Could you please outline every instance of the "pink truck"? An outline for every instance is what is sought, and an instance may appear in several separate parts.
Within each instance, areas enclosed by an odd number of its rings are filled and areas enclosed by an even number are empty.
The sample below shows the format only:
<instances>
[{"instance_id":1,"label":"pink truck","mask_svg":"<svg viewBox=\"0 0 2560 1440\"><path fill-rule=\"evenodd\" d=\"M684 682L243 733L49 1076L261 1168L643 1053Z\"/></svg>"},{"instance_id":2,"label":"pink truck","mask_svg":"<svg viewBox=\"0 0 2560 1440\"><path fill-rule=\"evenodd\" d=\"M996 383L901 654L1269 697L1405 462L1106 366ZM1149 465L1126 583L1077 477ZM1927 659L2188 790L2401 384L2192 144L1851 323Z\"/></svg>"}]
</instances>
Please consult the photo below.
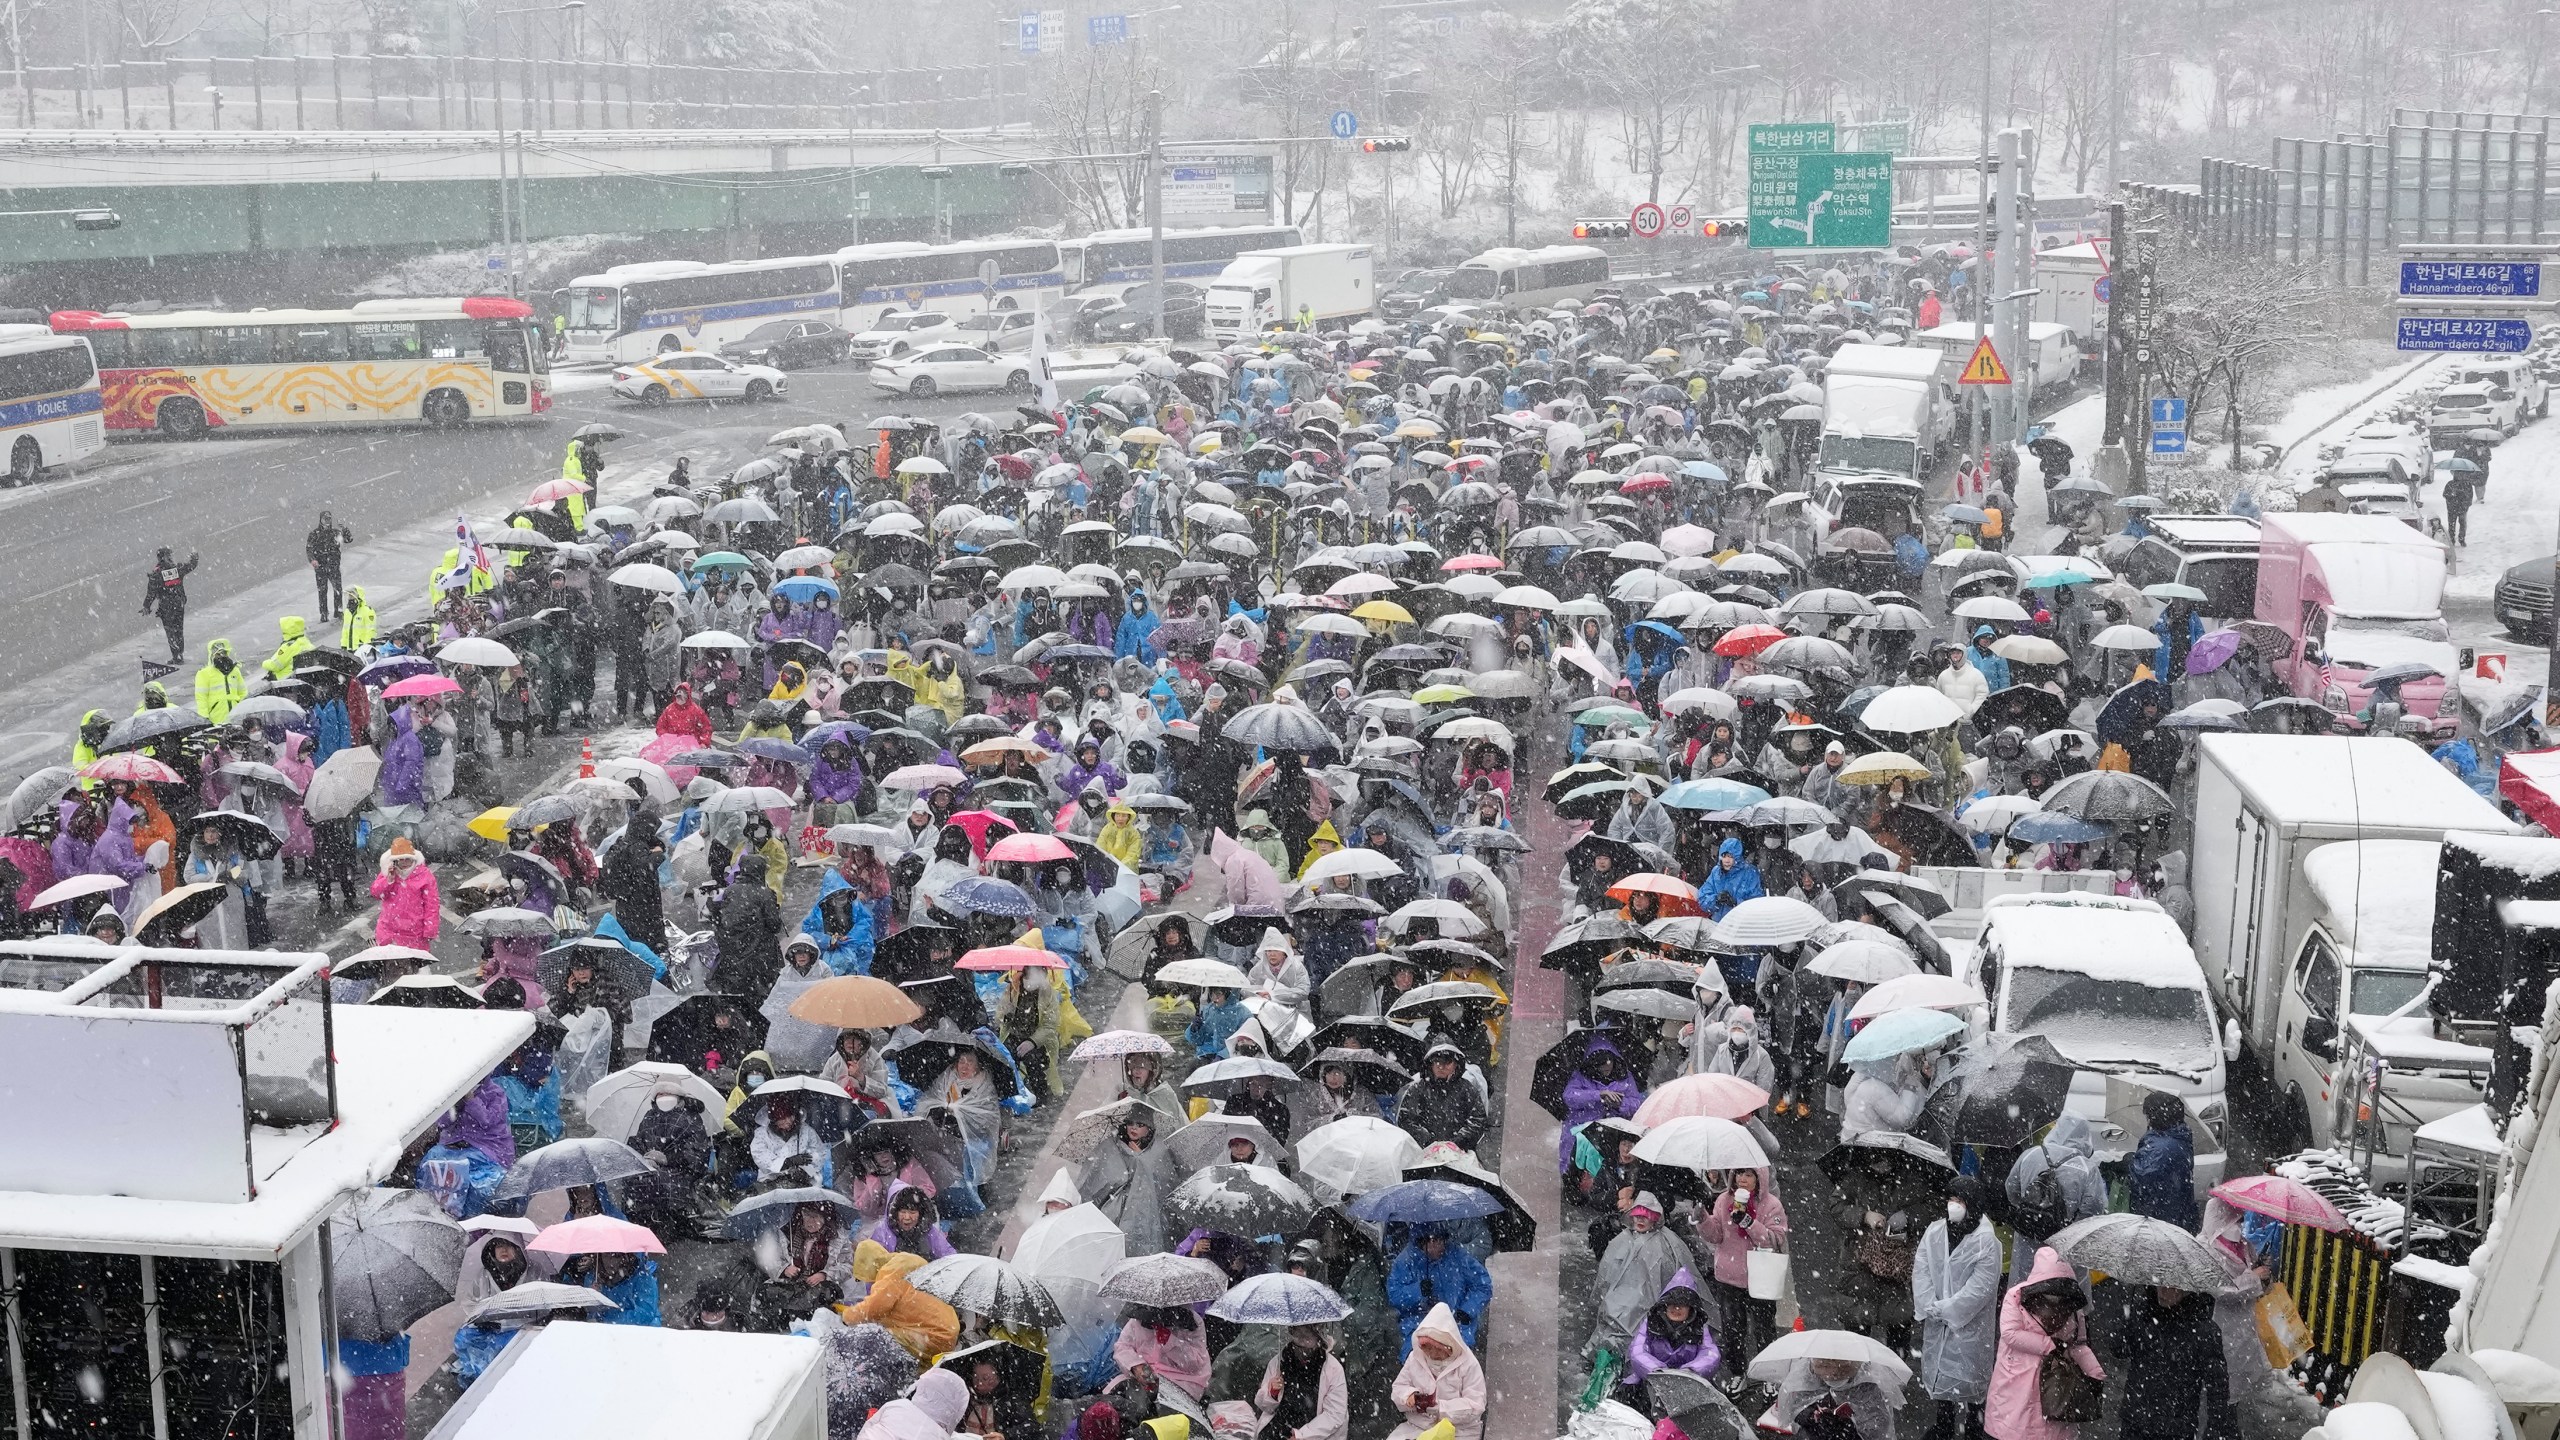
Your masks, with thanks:
<instances>
[{"instance_id":1,"label":"pink truck","mask_svg":"<svg viewBox=\"0 0 2560 1440\"><path fill-rule=\"evenodd\" d=\"M2388 666L2415 663L2433 668L2437 677L2412 680L2399 688L2405 714L2432 719L2439 730L2449 729L2454 717L2439 712L2449 678L2456 673L2457 655L2440 608L2448 561L2446 547L2394 517L2337 513L2269 513L2262 518L2255 618L2284 631L2293 645L2274 667L2291 692L2347 714L2364 709L2371 691L2364 678Z\"/></svg>"}]
</instances>

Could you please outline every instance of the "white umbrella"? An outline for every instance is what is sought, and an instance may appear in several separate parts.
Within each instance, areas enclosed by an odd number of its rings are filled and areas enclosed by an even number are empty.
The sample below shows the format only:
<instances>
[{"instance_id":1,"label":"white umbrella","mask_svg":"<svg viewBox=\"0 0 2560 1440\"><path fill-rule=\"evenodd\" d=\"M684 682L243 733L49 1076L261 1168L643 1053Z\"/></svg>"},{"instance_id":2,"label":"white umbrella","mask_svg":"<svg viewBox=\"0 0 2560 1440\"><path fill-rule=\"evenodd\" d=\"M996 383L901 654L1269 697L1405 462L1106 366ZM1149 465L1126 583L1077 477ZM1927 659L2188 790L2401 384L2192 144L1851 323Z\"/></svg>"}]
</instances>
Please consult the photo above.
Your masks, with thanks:
<instances>
[{"instance_id":1,"label":"white umbrella","mask_svg":"<svg viewBox=\"0 0 2560 1440\"><path fill-rule=\"evenodd\" d=\"M1717 923L1713 937L1720 944L1744 947L1768 947L1795 944L1809 937L1828 922L1820 910L1806 902L1783 896L1764 895L1740 902Z\"/></svg>"},{"instance_id":2,"label":"white umbrella","mask_svg":"<svg viewBox=\"0 0 2560 1440\"><path fill-rule=\"evenodd\" d=\"M1000 587L1007 591L1015 592L1053 588L1066 582L1068 578L1065 572L1048 565L1034 564L1019 567L1005 574L1000 581Z\"/></svg>"},{"instance_id":3,"label":"white umbrella","mask_svg":"<svg viewBox=\"0 0 2560 1440\"><path fill-rule=\"evenodd\" d=\"M369 746L356 746L336 752L313 772L302 801L307 817L323 821L341 819L353 814L371 799L382 764L379 754Z\"/></svg>"},{"instance_id":4,"label":"white umbrella","mask_svg":"<svg viewBox=\"0 0 2560 1440\"><path fill-rule=\"evenodd\" d=\"M1646 1162L1699 1170L1765 1169L1769 1162L1766 1152L1748 1130L1736 1122L1703 1115L1674 1116L1648 1131L1635 1145L1635 1157Z\"/></svg>"},{"instance_id":5,"label":"white umbrella","mask_svg":"<svg viewBox=\"0 0 2560 1440\"><path fill-rule=\"evenodd\" d=\"M1992 621L2012 623L2025 623L2031 619L2030 614L2014 600L1998 595L1984 595L1967 599L1956 606L1953 612L1958 618L1973 621Z\"/></svg>"},{"instance_id":6,"label":"white umbrella","mask_svg":"<svg viewBox=\"0 0 2560 1440\"><path fill-rule=\"evenodd\" d=\"M2160 644L2160 638L2150 630L2132 624L2116 624L2102 630L2089 642L2098 648L2136 652L2153 652Z\"/></svg>"},{"instance_id":7,"label":"white umbrella","mask_svg":"<svg viewBox=\"0 0 2560 1440\"><path fill-rule=\"evenodd\" d=\"M1674 692L1663 699L1661 705L1666 714L1678 714L1692 709L1704 711L1712 717L1729 720L1737 717L1739 712L1738 702L1723 691L1709 687L1688 687Z\"/></svg>"},{"instance_id":8,"label":"white umbrella","mask_svg":"<svg viewBox=\"0 0 2560 1440\"><path fill-rule=\"evenodd\" d=\"M701 1118L706 1134L717 1134L726 1126L727 1097L683 1065L660 1062L640 1062L599 1079L585 1091L583 1110L590 1128L599 1135L617 1139L629 1137L662 1085L704 1103Z\"/></svg>"},{"instance_id":9,"label":"white umbrella","mask_svg":"<svg viewBox=\"0 0 2560 1440\"><path fill-rule=\"evenodd\" d=\"M1957 1009L1973 1005L1988 1005L1988 998L1979 987L1951 976L1920 971L1885 980L1860 997L1850 1013L1851 1020L1862 1020L1905 1009Z\"/></svg>"},{"instance_id":10,"label":"white umbrella","mask_svg":"<svg viewBox=\"0 0 2560 1440\"><path fill-rule=\"evenodd\" d=\"M748 641L729 632L721 630L705 630L685 638L680 644L680 648L695 649L747 649L752 647Z\"/></svg>"},{"instance_id":11,"label":"white umbrella","mask_svg":"<svg viewBox=\"0 0 2560 1440\"><path fill-rule=\"evenodd\" d=\"M1336 851L1320 858L1307 868L1301 879L1302 886L1310 891L1335 878L1348 876L1361 880L1385 878L1401 873L1401 867L1393 860L1373 850L1357 847Z\"/></svg>"},{"instance_id":12,"label":"white umbrella","mask_svg":"<svg viewBox=\"0 0 2560 1440\"><path fill-rule=\"evenodd\" d=\"M519 658L511 648L500 642L483 636L463 636L449 642L436 651L434 657L439 663L462 664L503 669L519 664Z\"/></svg>"},{"instance_id":13,"label":"white umbrella","mask_svg":"<svg viewBox=\"0 0 2560 1440\"><path fill-rule=\"evenodd\" d=\"M1882 1374L1873 1378L1884 1393L1897 1396L1912 1377L1908 1364L1889 1347L1865 1335L1840 1330L1813 1329L1782 1333L1759 1351L1747 1370L1751 1379L1781 1383L1799 1361L1830 1360L1878 1367Z\"/></svg>"},{"instance_id":14,"label":"white umbrella","mask_svg":"<svg viewBox=\"0 0 2560 1440\"><path fill-rule=\"evenodd\" d=\"M1404 1168L1421 1162L1423 1149L1403 1130L1375 1116L1350 1116L1315 1128L1299 1139L1296 1147L1301 1176L1339 1196L1349 1196L1401 1182Z\"/></svg>"},{"instance_id":15,"label":"white umbrella","mask_svg":"<svg viewBox=\"0 0 2560 1440\"><path fill-rule=\"evenodd\" d=\"M1919 966L1909 952L1898 946L1870 940L1850 939L1833 945L1818 953L1806 967L1813 973L1840 980L1873 985L1916 974Z\"/></svg>"},{"instance_id":16,"label":"white umbrella","mask_svg":"<svg viewBox=\"0 0 2560 1440\"><path fill-rule=\"evenodd\" d=\"M1496 593L1492 598L1494 605L1511 608L1525 608L1546 611L1555 611L1560 603L1555 596L1543 588L1525 584L1510 587Z\"/></svg>"},{"instance_id":17,"label":"white umbrella","mask_svg":"<svg viewBox=\"0 0 2560 1440\"><path fill-rule=\"evenodd\" d=\"M669 568L648 562L635 562L616 568L608 578L611 583L658 594L679 595L683 593L684 585L682 578Z\"/></svg>"},{"instance_id":18,"label":"white umbrella","mask_svg":"<svg viewBox=\"0 0 2560 1440\"><path fill-rule=\"evenodd\" d=\"M1859 712L1858 725L1871 731L1918 732L1937 730L1963 721L1966 712L1959 704L1934 687L1918 685L1899 685L1888 689L1873 699Z\"/></svg>"},{"instance_id":19,"label":"white umbrella","mask_svg":"<svg viewBox=\"0 0 2560 1440\"><path fill-rule=\"evenodd\" d=\"M2068 653L2053 641L2040 636L2026 635L2012 635L1996 639L1991 648L1996 655L2015 662L2036 665L2056 665L2068 662Z\"/></svg>"}]
</instances>

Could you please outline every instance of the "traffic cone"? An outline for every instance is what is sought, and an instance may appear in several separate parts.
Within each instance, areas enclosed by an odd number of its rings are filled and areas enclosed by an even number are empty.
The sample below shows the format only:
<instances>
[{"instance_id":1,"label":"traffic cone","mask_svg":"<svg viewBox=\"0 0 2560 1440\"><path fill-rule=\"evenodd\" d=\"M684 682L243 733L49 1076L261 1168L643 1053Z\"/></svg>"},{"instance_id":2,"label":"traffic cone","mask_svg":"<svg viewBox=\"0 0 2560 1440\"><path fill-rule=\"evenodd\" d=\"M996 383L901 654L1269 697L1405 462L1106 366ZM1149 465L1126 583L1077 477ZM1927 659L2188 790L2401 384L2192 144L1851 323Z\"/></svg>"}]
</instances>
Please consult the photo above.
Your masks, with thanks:
<instances>
[{"instance_id":1,"label":"traffic cone","mask_svg":"<svg viewBox=\"0 0 2560 1440\"><path fill-rule=\"evenodd\" d=\"M578 775L579 779L596 777L596 770L592 736L581 738L580 757Z\"/></svg>"},{"instance_id":2,"label":"traffic cone","mask_svg":"<svg viewBox=\"0 0 2560 1440\"><path fill-rule=\"evenodd\" d=\"M1791 1328L1794 1332L1800 1333L1806 1330L1806 1321L1800 1312L1793 1320Z\"/></svg>"}]
</instances>

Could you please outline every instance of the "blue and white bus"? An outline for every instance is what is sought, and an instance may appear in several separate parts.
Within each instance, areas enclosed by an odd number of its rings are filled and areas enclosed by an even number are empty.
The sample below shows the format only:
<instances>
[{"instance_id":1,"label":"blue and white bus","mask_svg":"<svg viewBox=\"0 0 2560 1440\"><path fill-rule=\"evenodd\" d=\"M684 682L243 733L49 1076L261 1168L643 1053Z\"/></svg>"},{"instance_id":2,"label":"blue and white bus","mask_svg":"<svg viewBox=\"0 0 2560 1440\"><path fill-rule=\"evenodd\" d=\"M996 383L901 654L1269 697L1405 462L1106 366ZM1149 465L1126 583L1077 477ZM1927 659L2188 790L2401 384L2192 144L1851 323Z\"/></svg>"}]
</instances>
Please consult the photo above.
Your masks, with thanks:
<instances>
[{"instance_id":1,"label":"blue and white bus","mask_svg":"<svg viewBox=\"0 0 2560 1440\"><path fill-rule=\"evenodd\" d=\"M565 358L570 361L633 362L680 350L714 350L775 319L801 316L838 321L841 301L835 265L824 257L796 257L712 265L688 260L627 264L571 281L566 294Z\"/></svg>"},{"instance_id":2,"label":"blue and white bus","mask_svg":"<svg viewBox=\"0 0 2560 1440\"><path fill-rule=\"evenodd\" d=\"M842 288L843 328L856 334L871 328L885 315L926 309L962 319L994 311L1040 310L1064 291L1060 245L1048 240L994 239L931 245L914 242L887 242L849 247L832 256ZM991 260L996 267L993 287L986 283L985 266Z\"/></svg>"},{"instance_id":3,"label":"blue and white bus","mask_svg":"<svg viewBox=\"0 0 2560 1440\"><path fill-rule=\"evenodd\" d=\"M0 326L0 450L8 457L4 483L12 488L35 482L45 470L73 465L105 448L104 402L91 346L80 336L56 336L45 326Z\"/></svg>"},{"instance_id":4,"label":"blue and white bus","mask_svg":"<svg viewBox=\"0 0 2560 1440\"><path fill-rule=\"evenodd\" d=\"M1168 231L1164 238L1165 275L1169 278L1212 278L1243 252L1297 246L1303 243L1302 229L1294 225ZM1152 250L1150 232L1144 228L1098 232L1079 240L1062 242L1060 248L1069 290L1109 284L1127 285L1152 279Z\"/></svg>"}]
</instances>

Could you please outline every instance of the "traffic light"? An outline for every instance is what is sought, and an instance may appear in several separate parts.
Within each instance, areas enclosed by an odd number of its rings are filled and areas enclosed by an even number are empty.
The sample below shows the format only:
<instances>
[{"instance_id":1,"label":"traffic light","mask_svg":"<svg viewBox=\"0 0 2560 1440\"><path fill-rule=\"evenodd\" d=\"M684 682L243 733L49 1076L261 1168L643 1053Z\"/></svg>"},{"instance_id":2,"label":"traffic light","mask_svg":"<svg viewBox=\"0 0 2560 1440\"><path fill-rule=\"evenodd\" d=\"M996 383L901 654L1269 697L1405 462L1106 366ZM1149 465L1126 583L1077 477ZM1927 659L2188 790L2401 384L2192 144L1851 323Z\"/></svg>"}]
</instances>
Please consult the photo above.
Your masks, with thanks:
<instances>
[{"instance_id":1,"label":"traffic light","mask_svg":"<svg viewBox=\"0 0 2560 1440\"><path fill-rule=\"evenodd\" d=\"M1383 137L1361 140L1360 145L1363 152L1373 154L1396 153L1406 153L1411 151L1413 142L1408 138Z\"/></svg>"},{"instance_id":2,"label":"traffic light","mask_svg":"<svg viewBox=\"0 0 2560 1440\"><path fill-rule=\"evenodd\" d=\"M1703 217L1698 223L1698 232L1701 238L1738 237L1747 235L1747 217Z\"/></svg>"},{"instance_id":3,"label":"traffic light","mask_svg":"<svg viewBox=\"0 0 2560 1440\"><path fill-rule=\"evenodd\" d=\"M1632 227L1627 219L1579 219L1572 226L1572 237L1579 240L1624 239L1631 237Z\"/></svg>"}]
</instances>

